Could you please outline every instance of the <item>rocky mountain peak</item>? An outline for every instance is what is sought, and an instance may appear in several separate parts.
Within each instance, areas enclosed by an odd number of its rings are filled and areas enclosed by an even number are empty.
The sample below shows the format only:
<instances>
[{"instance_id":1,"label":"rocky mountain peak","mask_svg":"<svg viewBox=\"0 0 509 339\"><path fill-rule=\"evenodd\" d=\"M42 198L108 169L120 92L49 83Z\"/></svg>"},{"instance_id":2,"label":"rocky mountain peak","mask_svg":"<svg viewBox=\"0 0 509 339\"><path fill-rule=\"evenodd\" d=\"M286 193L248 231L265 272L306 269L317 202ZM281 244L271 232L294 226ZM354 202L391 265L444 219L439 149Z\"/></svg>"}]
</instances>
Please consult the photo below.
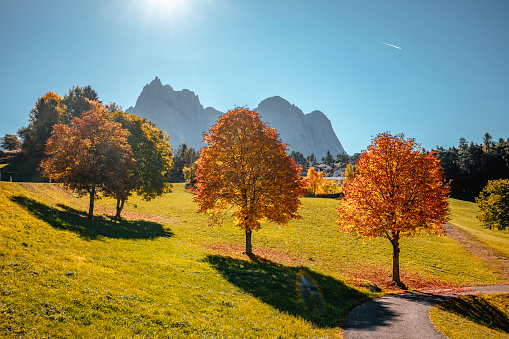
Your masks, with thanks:
<instances>
[{"instance_id":1,"label":"rocky mountain peak","mask_svg":"<svg viewBox=\"0 0 509 339\"><path fill-rule=\"evenodd\" d=\"M127 112L136 114L141 117L154 122L161 129L170 135L172 145L175 149L183 142L197 150L204 146L202 142L202 133L207 131L223 113L211 107L203 108L198 96L193 92L187 89L176 91L169 85L162 85L161 81L157 76L152 82L144 87L136 102L135 107L130 107ZM262 121L267 123L278 132L282 141L287 144L289 151L298 151L307 156L313 153L319 159L329 151L334 155L344 152L343 148L332 128L330 121L321 111L314 111L308 114L304 114L301 109L279 96L273 96L262 101L254 110L260 114Z\"/></svg>"}]
</instances>

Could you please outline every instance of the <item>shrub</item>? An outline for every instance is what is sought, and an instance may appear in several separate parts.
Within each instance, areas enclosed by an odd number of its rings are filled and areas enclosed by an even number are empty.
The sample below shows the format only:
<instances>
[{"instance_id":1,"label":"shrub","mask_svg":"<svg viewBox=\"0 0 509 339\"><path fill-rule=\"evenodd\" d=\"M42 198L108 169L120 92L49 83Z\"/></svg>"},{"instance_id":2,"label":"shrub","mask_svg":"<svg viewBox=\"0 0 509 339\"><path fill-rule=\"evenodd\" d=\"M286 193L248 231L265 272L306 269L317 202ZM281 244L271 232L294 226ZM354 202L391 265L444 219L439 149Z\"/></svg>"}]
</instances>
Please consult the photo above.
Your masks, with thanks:
<instances>
[{"instance_id":1,"label":"shrub","mask_svg":"<svg viewBox=\"0 0 509 339\"><path fill-rule=\"evenodd\" d=\"M476 199L479 209L479 213L478 218L485 227L490 229L495 228L501 230L509 228L509 179L490 180Z\"/></svg>"}]
</instances>

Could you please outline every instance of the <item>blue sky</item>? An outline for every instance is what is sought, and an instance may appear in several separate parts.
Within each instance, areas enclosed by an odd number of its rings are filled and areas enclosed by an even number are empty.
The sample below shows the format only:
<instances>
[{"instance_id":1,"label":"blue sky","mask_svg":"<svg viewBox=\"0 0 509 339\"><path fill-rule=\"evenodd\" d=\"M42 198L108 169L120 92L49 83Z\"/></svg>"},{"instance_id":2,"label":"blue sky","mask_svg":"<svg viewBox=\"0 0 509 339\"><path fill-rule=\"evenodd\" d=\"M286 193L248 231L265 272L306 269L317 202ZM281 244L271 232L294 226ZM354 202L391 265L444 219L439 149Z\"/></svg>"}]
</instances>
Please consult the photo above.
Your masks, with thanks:
<instances>
[{"instance_id":1,"label":"blue sky","mask_svg":"<svg viewBox=\"0 0 509 339\"><path fill-rule=\"evenodd\" d=\"M176 90L187 88L198 94L203 105L225 111L238 105L254 108L265 98L278 94L307 113L319 109L328 116L338 137L349 155L365 149L375 134L387 131L413 137L427 149L457 145L460 137L479 143L487 131L496 139L509 137L509 1L431 0L425 1L335 0L331 1L271 0L132 0L72 1L0 0L0 137L28 124L28 114L38 98L50 90L62 96L74 85L94 87L103 103L116 102L125 109L134 104L143 87L157 76Z\"/></svg>"}]
</instances>

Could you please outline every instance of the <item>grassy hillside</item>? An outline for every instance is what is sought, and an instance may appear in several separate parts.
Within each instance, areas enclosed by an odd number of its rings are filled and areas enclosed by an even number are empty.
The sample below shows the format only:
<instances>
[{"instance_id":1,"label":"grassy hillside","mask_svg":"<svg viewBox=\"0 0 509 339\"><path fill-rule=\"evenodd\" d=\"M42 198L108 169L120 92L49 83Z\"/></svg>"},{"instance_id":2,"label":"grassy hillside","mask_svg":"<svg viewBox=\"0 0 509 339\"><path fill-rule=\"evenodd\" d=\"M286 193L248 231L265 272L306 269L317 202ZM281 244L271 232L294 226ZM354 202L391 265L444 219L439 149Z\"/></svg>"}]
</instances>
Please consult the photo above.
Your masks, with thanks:
<instances>
[{"instance_id":1,"label":"grassy hillside","mask_svg":"<svg viewBox=\"0 0 509 339\"><path fill-rule=\"evenodd\" d=\"M501 231L496 229L490 230L483 227L477 218L478 210L477 204L475 202L461 199L450 199L451 213L452 218L451 223L455 224L492 248L498 253L508 258L509 258L509 229Z\"/></svg>"},{"instance_id":2,"label":"grassy hillside","mask_svg":"<svg viewBox=\"0 0 509 339\"><path fill-rule=\"evenodd\" d=\"M489 295L463 296L445 301L432 308L430 312L430 317L438 330L449 338L457 339L464 338L489 339L505 339L509 338L509 294L493 294Z\"/></svg>"},{"instance_id":3,"label":"grassy hillside","mask_svg":"<svg viewBox=\"0 0 509 339\"><path fill-rule=\"evenodd\" d=\"M114 215L114 201L105 199L98 201L95 221L85 219L86 199L79 199L54 184L16 183L0 182L0 337L91 337L140 338L144 337L285 338L341 337L340 323L351 307L376 295L368 293L368 283L375 282L387 293L396 288L389 285L391 266L390 243L384 239L364 241L336 232L336 199L303 198L302 218L286 228L266 223L262 230L253 234L253 250L258 256L252 259L243 256L244 233L228 223L221 227L209 227L205 216L196 213L196 206L182 185L175 185L174 191L155 201L146 202L134 196L127 204L124 221L116 222L107 216ZM402 279L410 288L497 283L497 277L484 265L447 237L424 236L403 240L401 245Z\"/></svg>"}]
</instances>

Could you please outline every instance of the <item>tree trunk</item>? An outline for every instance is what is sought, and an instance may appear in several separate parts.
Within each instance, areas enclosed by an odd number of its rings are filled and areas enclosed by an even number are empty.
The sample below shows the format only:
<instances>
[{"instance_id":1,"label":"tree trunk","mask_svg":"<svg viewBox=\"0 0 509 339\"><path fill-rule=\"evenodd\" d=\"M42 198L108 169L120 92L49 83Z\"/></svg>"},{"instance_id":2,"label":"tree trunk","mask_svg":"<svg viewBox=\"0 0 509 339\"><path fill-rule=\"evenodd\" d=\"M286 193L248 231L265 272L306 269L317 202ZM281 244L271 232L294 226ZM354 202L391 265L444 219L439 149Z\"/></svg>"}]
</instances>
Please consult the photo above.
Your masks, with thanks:
<instances>
[{"instance_id":1,"label":"tree trunk","mask_svg":"<svg viewBox=\"0 0 509 339\"><path fill-rule=\"evenodd\" d=\"M123 209L126 200L125 198L119 199L121 198L117 198L117 200L116 213L115 218L121 218L121 213Z\"/></svg>"},{"instance_id":2,"label":"tree trunk","mask_svg":"<svg viewBox=\"0 0 509 339\"><path fill-rule=\"evenodd\" d=\"M252 255L254 253L252 253L251 236L252 233L251 230L246 230L246 252L244 252L248 255Z\"/></svg>"},{"instance_id":3,"label":"tree trunk","mask_svg":"<svg viewBox=\"0 0 509 339\"><path fill-rule=\"evenodd\" d=\"M90 201L89 206L88 219L91 220L93 219L94 200L95 198L95 186L91 189L90 194Z\"/></svg>"},{"instance_id":4,"label":"tree trunk","mask_svg":"<svg viewBox=\"0 0 509 339\"><path fill-rule=\"evenodd\" d=\"M392 235L392 239L390 239L391 243L393 247L393 269L392 280L397 283L395 284L401 285L399 267L399 251L400 253L399 244L399 231L394 232L393 230Z\"/></svg>"}]
</instances>

